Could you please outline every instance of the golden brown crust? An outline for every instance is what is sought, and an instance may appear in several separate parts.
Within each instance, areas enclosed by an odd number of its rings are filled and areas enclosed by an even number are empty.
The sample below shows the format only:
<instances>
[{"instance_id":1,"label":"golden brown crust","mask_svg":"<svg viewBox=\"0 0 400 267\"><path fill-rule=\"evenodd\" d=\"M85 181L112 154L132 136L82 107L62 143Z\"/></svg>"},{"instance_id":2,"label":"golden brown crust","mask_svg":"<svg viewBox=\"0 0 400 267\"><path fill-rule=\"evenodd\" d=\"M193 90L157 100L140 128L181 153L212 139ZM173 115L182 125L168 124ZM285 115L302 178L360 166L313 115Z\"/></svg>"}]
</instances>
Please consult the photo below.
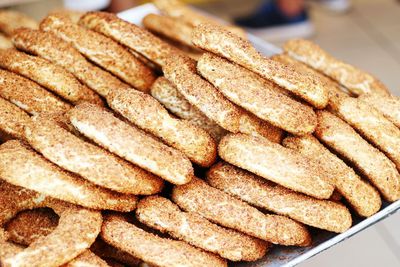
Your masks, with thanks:
<instances>
[{"instance_id":1,"label":"golden brown crust","mask_svg":"<svg viewBox=\"0 0 400 267\"><path fill-rule=\"evenodd\" d=\"M365 102L372 106L379 111L388 119L399 128L400 128L400 98L396 96L392 95L387 95L389 96L384 95L374 94L364 94L359 97L360 100Z\"/></svg>"},{"instance_id":2,"label":"golden brown crust","mask_svg":"<svg viewBox=\"0 0 400 267\"><path fill-rule=\"evenodd\" d=\"M396 164L398 170L400 170L400 129L395 126L395 125L376 109L365 102L358 99L349 97L341 101L336 113L363 136L367 140L379 149L390 159Z\"/></svg>"},{"instance_id":3,"label":"golden brown crust","mask_svg":"<svg viewBox=\"0 0 400 267\"><path fill-rule=\"evenodd\" d=\"M77 106L68 113L68 117L75 128L87 137L110 151L138 166L174 184L183 184L189 182L193 176L193 168L189 159L180 152L161 143L151 136L145 133L133 126L116 118L113 114L104 109L88 103L85 103Z\"/></svg>"},{"instance_id":4,"label":"golden brown crust","mask_svg":"<svg viewBox=\"0 0 400 267\"><path fill-rule=\"evenodd\" d=\"M59 266L71 260L80 254L89 247L95 240L100 231L102 223L102 217L100 212L94 211L53 199L32 191L3 182L0 186L1 195L0 202L2 209L0 216L0 226L2 226L19 212L27 209L31 209L43 207L50 207L60 217L58 226L50 234L45 237L39 238L25 249L7 257L1 257L2 266L38 266Z\"/></svg>"},{"instance_id":5,"label":"golden brown crust","mask_svg":"<svg viewBox=\"0 0 400 267\"><path fill-rule=\"evenodd\" d=\"M197 68L201 75L214 85L221 93L231 101L259 117L282 129L297 135L302 135L313 132L316 126L316 116L311 107L300 103L281 93L272 82L267 81L256 74L240 66L231 63L224 59L206 52L198 61Z\"/></svg>"},{"instance_id":6,"label":"golden brown crust","mask_svg":"<svg viewBox=\"0 0 400 267\"><path fill-rule=\"evenodd\" d=\"M74 10L64 8L60 8L52 11L48 13L48 15L52 15L61 16L66 18L72 22L76 24L78 23L80 19L85 13L85 12Z\"/></svg>"},{"instance_id":7,"label":"golden brown crust","mask_svg":"<svg viewBox=\"0 0 400 267\"><path fill-rule=\"evenodd\" d=\"M9 38L0 33L0 49L5 49L12 48L13 46L13 44Z\"/></svg>"},{"instance_id":8,"label":"golden brown crust","mask_svg":"<svg viewBox=\"0 0 400 267\"><path fill-rule=\"evenodd\" d=\"M144 27L151 31L166 37L170 39L178 42L189 47L196 49L193 45L191 41L191 37L193 29L194 28L178 19L172 17L161 15L153 14L149 14L143 18L142 22Z\"/></svg>"},{"instance_id":9,"label":"golden brown crust","mask_svg":"<svg viewBox=\"0 0 400 267\"><path fill-rule=\"evenodd\" d=\"M353 169L348 166L339 158L322 145L314 136L304 136L302 137L288 137L284 139L283 143L286 147L297 150L304 155L316 159L327 172L330 177L330 182L335 185L336 189L347 201L359 216L368 217L378 212L381 206L381 199L379 194L375 188L363 180L355 173Z\"/></svg>"},{"instance_id":10,"label":"golden brown crust","mask_svg":"<svg viewBox=\"0 0 400 267\"><path fill-rule=\"evenodd\" d=\"M289 65L299 73L304 73L304 75L309 75L309 74L317 76L321 81L324 85L328 92L329 98L328 108L336 109L339 104L341 100L346 98L349 96L348 92L343 91L346 89L341 86L335 81L314 69L303 63L291 57L288 54L285 53L272 56L271 59L280 62L284 64Z\"/></svg>"},{"instance_id":11,"label":"golden brown crust","mask_svg":"<svg viewBox=\"0 0 400 267\"><path fill-rule=\"evenodd\" d=\"M43 20L40 25L41 30L51 32L65 41L70 43L81 53L90 60L105 69L109 71L127 83L136 88L147 92L155 78L153 72L127 50L116 42L100 34L87 29L74 23L63 16L55 15L50 15Z\"/></svg>"},{"instance_id":12,"label":"golden brown crust","mask_svg":"<svg viewBox=\"0 0 400 267\"><path fill-rule=\"evenodd\" d=\"M310 244L311 238L306 228L302 225L288 218L281 216L264 214L256 209L241 201L221 191L210 186L205 182L195 177L189 184L174 187L172 195L172 200L180 206L184 210L197 213L202 216L213 222L226 227L234 229L249 235L275 244L288 245L306 246Z\"/></svg>"},{"instance_id":13,"label":"golden brown crust","mask_svg":"<svg viewBox=\"0 0 400 267\"><path fill-rule=\"evenodd\" d=\"M99 147L96 146L77 137L62 127L56 119L45 116L37 116L33 118L33 123L29 126L25 128L26 137L31 146L49 160L64 169L79 175L89 181L95 184L124 194L147 195L157 193L161 191L163 187L163 181L158 177L126 162Z\"/></svg>"},{"instance_id":14,"label":"golden brown crust","mask_svg":"<svg viewBox=\"0 0 400 267\"><path fill-rule=\"evenodd\" d=\"M72 106L57 97L34 82L21 76L5 70L0 70L0 96L14 104L28 113L32 115L40 114L63 113L70 109Z\"/></svg>"},{"instance_id":15,"label":"golden brown crust","mask_svg":"<svg viewBox=\"0 0 400 267\"><path fill-rule=\"evenodd\" d=\"M350 228L352 224L351 214L344 205L330 201L324 200L318 200L282 187L267 181L262 178L224 162L220 162L212 167L207 174L207 181L210 185L251 204L271 211L278 214L287 216L295 220L314 227L334 232L343 232Z\"/></svg>"},{"instance_id":16,"label":"golden brown crust","mask_svg":"<svg viewBox=\"0 0 400 267\"><path fill-rule=\"evenodd\" d=\"M222 26L226 29L239 36L243 38L247 38L246 32L243 29L233 25L227 24L229 25L222 25L223 21L216 20L209 16L205 16L205 15L194 10L187 5L178 0L155 0L153 2L160 11L165 14L171 17L175 18L188 24L194 27L204 23L209 23Z\"/></svg>"},{"instance_id":17,"label":"golden brown crust","mask_svg":"<svg viewBox=\"0 0 400 267\"><path fill-rule=\"evenodd\" d=\"M155 98L170 112L174 115L180 118L188 121L195 125L200 127L208 132L217 142L227 133L224 129L204 115L201 111L194 106L189 103L179 92L174 85L170 82L164 77L159 77L153 84L150 91L151 95Z\"/></svg>"},{"instance_id":18,"label":"golden brown crust","mask_svg":"<svg viewBox=\"0 0 400 267\"><path fill-rule=\"evenodd\" d=\"M385 155L371 145L355 132L353 128L337 117L330 113L325 111L317 111L318 121L318 126L315 135L325 144L352 163L362 174L366 176L369 180L380 192L386 200L392 202L400 199L400 176L394 163L389 160Z\"/></svg>"},{"instance_id":19,"label":"golden brown crust","mask_svg":"<svg viewBox=\"0 0 400 267\"><path fill-rule=\"evenodd\" d=\"M17 11L9 10L2 9L1 11L0 9L0 32L4 33L7 36L11 36L14 30L22 27L36 29L38 28L38 23L34 20L26 15L22 13Z\"/></svg>"},{"instance_id":20,"label":"golden brown crust","mask_svg":"<svg viewBox=\"0 0 400 267\"><path fill-rule=\"evenodd\" d=\"M33 210L28 210L18 213L6 226L6 230L8 234L8 241L27 246L39 239L43 238L52 233L57 226L59 221L58 216L50 210L35 209ZM84 252L68 263L62 266L68 267L95 266L107 267L108 266L105 261L88 250L85 250Z\"/></svg>"},{"instance_id":21,"label":"golden brown crust","mask_svg":"<svg viewBox=\"0 0 400 267\"><path fill-rule=\"evenodd\" d=\"M185 57L176 56L169 59L163 69L165 77L174 84L180 93L187 99L189 103L195 106L209 118L214 121L223 128L234 133L240 132L250 134L259 135L269 139L275 142L280 142L282 131L266 122L248 113L241 108L235 105L228 100L211 84L197 75L193 62Z\"/></svg>"},{"instance_id":22,"label":"golden brown crust","mask_svg":"<svg viewBox=\"0 0 400 267\"><path fill-rule=\"evenodd\" d=\"M88 88L80 83L73 75L62 68L44 59L26 54L13 49L8 49L6 50L0 50L0 67L16 73L34 81L65 99L75 104L81 102L86 101L101 105L102 101L98 95Z\"/></svg>"},{"instance_id":23,"label":"golden brown crust","mask_svg":"<svg viewBox=\"0 0 400 267\"><path fill-rule=\"evenodd\" d=\"M297 73L294 69L287 65L285 65L262 56L248 41L233 34L219 26L207 24L202 24L193 31L192 42L198 47L226 58L258 74L264 78L270 80L278 85L303 99L315 107L321 109L325 107L328 103L328 93L319 78L311 74L306 75Z\"/></svg>"},{"instance_id":24,"label":"golden brown crust","mask_svg":"<svg viewBox=\"0 0 400 267\"><path fill-rule=\"evenodd\" d=\"M314 43L308 40L298 39L288 41L284 44L283 48L289 55L302 62L321 72L335 80L347 88L353 93L357 95L373 92L378 92L384 95L388 95L388 89L377 79L371 75L349 64L347 64L333 57Z\"/></svg>"},{"instance_id":25,"label":"golden brown crust","mask_svg":"<svg viewBox=\"0 0 400 267\"><path fill-rule=\"evenodd\" d=\"M139 266L139 265L141 261L140 259L134 257L128 253L114 247L106 243L99 237L93 244L90 249L92 251L97 255L102 258L107 260L108 263L110 259L125 264L121 266Z\"/></svg>"},{"instance_id":26,"label":"golden brown crust","mask_svg":"<svg viewBox=\"0 0 400 267\"><path fill-rule=\"evenodd\" d=\"M168 199L158 196L152 196L142 199L139 203L136 212L136 216L140 222L159 231L168 233L173 237L210 252L215 253L224 258L234 261L254 261L264 256L267 251L268 243L263 241L232 230L223 228L194 213L181 211L178 207Z\"/></svg>"},{"instance_id":27,"label":"golden brown crust","mask_svg":"<svg viewBox=\"0 0 400 267\"><path fill-rule=\"evenodd\" d=\"M126 90L122 91L116 91L108 96L107 101L110 107L115 111L143 130L149 132L162 140L168 145L184 153L190 160L199 165L205 167L211 166L215 161L217 152L215 142L207 132L200 128L184 120L177 119L171 116L165 108L155 99L151 96L147 94L133 90Z\"/></svg>"},{"instance_id":28,"label":"golden brown crust","mask_svg":"<svg viewBox=\"0 0 400 267\"><path fill-rule=\"evenodd\" d=\"M39 56L47 60L64 68L70 72L81 82L105 98L111 89L119 90L120 89L126 89L130 87L128 84L124 83L114 76L91 63L84 58L70 43L66 42L49 32L45 32L37 30L23 28L15 31L12 38L14 44L18 49L34 55Z\"/></svg>"},{"instance_id":29,"label":"golden brown crust","mask_svg":"<svg viewBox=\"0 0 400 267\"><path fill-rule=\"evenodd\" d=\"M0 146L0 176L5 180L12 184L24 187L28 189L37 191L52 197L89 208L98 209L107 209L121 211L130 211L135 209L137 200L136 196L119 194L96 186L78 177L66 172L55 165L54 165L32 150L18 141L8 141Z\"/></svg>"},{"instance_id":30,"label":"golden brown crust","mask_svg":"<svg viewBox=\"0 0 400 267\"><path fill-rule=\"evenodd\" d=\"M109 267L109 266L106 261L102 259L95 254L89 250L85 250L85 251L74 259L63 266L64 267L84 267L82 266L89 267Z\"/></svg>"},{"instance_id":31,"label":"golden brown crust","mask_svg":"<svg viewBox=\"0 0 400 267\"><path fill-rule=\"evenodd\" d=\"M203 50L196 48L198 47L184 45L179 42L168 38L163 35L157 33L153 31L152 33L154 34L158 37L163 41L169 44L175 48L176 48L181 52L187 56L195 61L197 61L203 53Z\"/></svg>"},{"instance_id":32,"label":"golden brown crust","mask_svg":"<svg viewBox=\"0 0 400 267\"><path fill-rule=\"evenodd\" d=\"M327 173L322 171L318 163L310 158L306 157L295 151L285 148L279 144L274 143L262 138L241 134L229 134L222 139L218 147L219 155L226 161L234 165L247 170L290 189L321 199L328 199L332 194L334 188L329 182L329 177Z\"/></svg>"},{"instance_id":33,"label":"golden brown crust","mask_svg":"<svg viewBox=\"0 0 400 267\"><path fill-rule=\"evenodd\" d=\"M150 33L150 32L135 25L125 21L119 18L114 14L102 12L88 12L80 19L80 24L90 29L103 34L108 37L118 42L135 51L160 66L164 65L166 59L175 54L182 54L179 50L171 46Z\"/></svg>"},{"instance_id":34,"label":"golden brown crust","mask_svg":"<svg viewBox=\"0 0 400 267\"><path fill-rule=\"evenodd\" d=\"M23 140L25 139L24 132L24 127L31 123L31 119L28 114L21 109L10 102L0 97L0 135L4 134L11 137Z\"/></svg>"},{"instance_id":35,"label":"golden brown crust","mask_svg":"<svg viewBox=\"0 0 400 267\"><path fill-rule=\"evenodd\" d=\"M122 250L127 252L136 257L141 259L150 264L153 264L157 266L192 266L194 267L213 266L217 267L222 266L227 266L226 261L215 255L195 248L184 242L163 238L147 232L130 223L126 222L122 219L116 216L107 216L102 227L101 236L106 242Z\"/></svg>"},{"instance_id":36,"label":"golden brown crust","mask_svg":"<svg viewBox=\"0 0 400 267\"><path fill-rule=\"evenodd\" d=\"M5 225L5 229L8 235L8 240L18 244L27 246L36 241L36 240L49 234L57 227L59 220L58 216L52 210L46 209L35 209L33 210L29 210L23 211L19 213L10 221Z\"/></svg>"}]
</instances>

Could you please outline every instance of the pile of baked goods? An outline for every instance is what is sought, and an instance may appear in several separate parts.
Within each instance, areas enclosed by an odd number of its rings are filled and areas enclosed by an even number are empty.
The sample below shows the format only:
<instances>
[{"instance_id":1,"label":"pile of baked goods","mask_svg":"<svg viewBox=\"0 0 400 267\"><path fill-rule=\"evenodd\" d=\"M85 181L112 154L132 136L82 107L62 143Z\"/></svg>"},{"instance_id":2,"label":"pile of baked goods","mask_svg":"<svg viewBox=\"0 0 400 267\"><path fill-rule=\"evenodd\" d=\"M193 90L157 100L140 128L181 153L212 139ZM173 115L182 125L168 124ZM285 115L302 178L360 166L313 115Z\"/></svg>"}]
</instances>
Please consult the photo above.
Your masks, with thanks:
<instances>
[{"instance_id":1,"label":"pile of baked goods","mask_svg":"<svg viewBox=\"0 0 400 267\"><path fill-rule=\"evenodd\" d=\"M352 227L352 216L367 218L380 210L382 201L393 202L400 199L400 102L374 77L333 57L308 40L291 40L283 46L285 53L268 58L257 52L240 29L214 21L178 2L159 0L155 3L163 15L149 14L143 21L145 29L122 20L112 13L90 12L77 17L76 13L54 12L37 24L21 19L22 15L7 11L0 12L0 30L13 47L0 50L0 243L0 266L135 266L144 262L156 266L227 266L228 262L254 261L266 256L272 245L293 246L308 246L312 244L311 228L340 233Z\"/></svg>"}]
</instances>

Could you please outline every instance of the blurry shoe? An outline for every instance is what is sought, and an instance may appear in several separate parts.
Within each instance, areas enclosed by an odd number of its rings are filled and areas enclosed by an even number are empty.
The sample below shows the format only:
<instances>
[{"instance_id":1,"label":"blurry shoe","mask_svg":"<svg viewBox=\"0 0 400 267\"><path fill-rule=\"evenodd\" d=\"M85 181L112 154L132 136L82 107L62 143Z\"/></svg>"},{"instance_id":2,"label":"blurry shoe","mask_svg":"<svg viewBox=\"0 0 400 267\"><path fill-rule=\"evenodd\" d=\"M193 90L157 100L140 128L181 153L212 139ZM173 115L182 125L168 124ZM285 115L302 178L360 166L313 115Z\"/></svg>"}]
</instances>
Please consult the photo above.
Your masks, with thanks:
<instances>
[{"instance_id":1,"label":"blurry shoe","mask_svg":"<svg viewBox=\"0 0 400 267\"><path fill-rule=\"evenodd\" d=\"M351 1L349 0L319 0L318 3L328 10L333 11L339 13L344 13L350 10L351 8Z\"/></svg>"},{"instance_id":2,"label":"blurry shoe","mask_svg":"<svg viewBox=\"0 0 400 267\"><path fill-rule=\"evenodd\" d=\"M249 32L265 39L273 41L281 41L293 38L303 38L310 37L314 32L314 26L310 21L306 10L303 10L299 15L290 17L284 14L275 3L275 1L269 1L261 7L253 14L249 16L235 19L235 23L240 26L245 28Z\"/></svg>"}]
</instances>

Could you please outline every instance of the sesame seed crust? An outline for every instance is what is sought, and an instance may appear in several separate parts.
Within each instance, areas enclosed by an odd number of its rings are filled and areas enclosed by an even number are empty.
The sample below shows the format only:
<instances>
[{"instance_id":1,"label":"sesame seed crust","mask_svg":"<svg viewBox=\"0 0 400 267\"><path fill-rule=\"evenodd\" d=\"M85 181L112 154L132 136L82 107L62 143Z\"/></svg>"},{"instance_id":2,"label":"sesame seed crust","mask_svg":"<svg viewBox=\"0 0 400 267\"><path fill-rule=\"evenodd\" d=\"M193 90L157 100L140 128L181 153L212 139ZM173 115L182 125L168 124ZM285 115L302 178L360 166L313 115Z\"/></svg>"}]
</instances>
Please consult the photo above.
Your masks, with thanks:
<instances>
[{"instance_id":1,"label":"sesame seed crust","mask_svg":"<svg viewBox=\"0 0 400 267\"><path fill-rule=\"evenodd\" d=\"M74 48L70 43L66 42L52 33L36 30L23 28L15 31L12 38L14 45L19 49L33 55L39 56L47 60L64 68L75 76L82 83L105 98L111 89L126 89L130 87L129 85L123 82L108 72L103 70L91 63Z\"/></svg>"},{"instance_id":2,"label":"sesame seed crust","mask_svg":"<svg viewBox=\"0 0 400 267\"><path fill-rule=\"evenodd\" d=\"M316 108L321 109L325 107L328 103L328 93L319 79L313 75L303 75L298 73L291 67L269 59L263 56L246 40L239 37L224 29L220 26L208 24L203 24L196 27L192 36L192 42L198 47L223 57L252 71L284 88L303 99Z\"/></svg>"},{"instance_id":3,"label":"sesame seed crust","mask_svg":"<svg viewBox=\"0 0 400 267\"><path fill-rule=\"evenodd\" d=\"M300 61L320 71L338 82L350 90L353 94L360 95L366 93L377 92L384 95L388 95L388 90L381 82L371 75L349 64L343 62L333 57L314 43L310 41L301 39L294 39L287 42L283 45L283 49L291 56Z\"/></svg>"},{"instance_id":4,"label":"sesame seed crust","mask_svg":"<svg viewBox=\"0 0 400 267\"><path fill-rule=\"evenodd\" d=\"M286 148L279 144L274 143L262 138L241 134L229 134L222 139L219 145L218 151L221 158L235 166L245 169L266 179L298 192L320 199L328 199L332 194L334 188L329 182L329 175L323 170L321 170L319 163L312 159L301 155L299 152Z\"/></svg>"},{"instance_id":5,"label":"sesame seed crust","mask_svg":"<svg viewBox=\"0 0 400 267\"><path fill-rule=\"evenodd\" d=\"M142 129L151 133L162 140L169 145L184 153L190 160L199 165L204 167L208 167L214 163L216 158L216 146L215 142L209 134L203 129L183 120L172 117L164 107L155 99L150 95L134 90L127 90L123 91L116 91L108 96L107 100L111 108Z\"/></svg>"},{"instance_id":6,"label":"sesame seed crust","mask_svg":"<svg viewBox=\"0 0 400 267\"><path fill-rule=\"evenodd\" d=\"M351 162L380 192L387 201L393 202L400 198L400 175L397 170L395 164L388 159L385 155L362 138L352 127L336 116L326 111L317 111L318 121L318 127L314 135L326 145Z\"/></svg>"},{"instance_id":7,"label":"sesame seed crust","mask_svg":"<svg viewBox=\"0 0 400 267\"><path fill-rule=\"evenodd\" d=\"M274 84L262 78L256 74L244 68L229 62L224 59L206 52L198 61L197 68L201 75L214 85L224 96L234 103L251 112L260 118L269 122L275 126L297 135L303 135L312 132L316 126L316 116L312 108L296 101L282 93L275 88Z\"/></svg>"},{"instance_id":8,"label":"sesame seed crust","mask_svg":"<svg viewBox=\"0 0 400 267\"><path fill-rule=\"evenodd\" d=\"M310 136L296 137L288 137L284 139L283 144L286 147L297 150L304 155L318 160L323 168L325 168L330 177L329 181L333 184L338 191L347 201L350 205L360 216L367 217L371 216L379 211L382 202L378 191L368 183L362 180L351 167L347 166L342 160L326 148L313 136L309 135Z\"/></svg>"},{"instance_id":9,"label":"sesame seed crust","mask_svg":"<svg viewBox=\"0 0 400 267\"><path fill-rule=\"evenodd\" d=\"M121 218L114 215L106 217L102 227L101 236L106 242L148 263L158 266L170 267L175 266L202 267L204 266L227 267L227 262L214 254L202 251L182 241L177 241L166 238L162 238L156 235L147 232L136 226L125 221Z\"/></svg>"},{"instance_id":10,"label":"sesame seed crust","mask_svg":"<svg viewBox=\"0 0 400 267\"><path fill-rule=\"evenodd\" d=\"M74 108L67 114L73 126L81 133L101 146L134 164L174 184L183 184L188 182L192 179L194 171L190 160L179 151L163 144L152 136L147 134L133 126L117 118L110 112L102 108L86 103L84 103Z\"/></svg>"},{"instance_id":11,"label":"sesame seed crust","mask_svg":"<svg viewBox=\"0 0 400 267\"><path fill-rule=\"evenodd\" d=\"M25 128L26 137L31 146L49 160L64 169L79 175L85 179L95 184L108 189L125 194L146 195L157 193L161 191L163 187L163 181L158 177L117 157L103 149L97 146L85 141L74 135L63 127L62 123L53 118L46 116L37 116L33 118L33 123Z\"/></svg>"},{"instance_id":12,"label":"sesame seed crust","mask_svg":"<svg viewBox=\"0 0 400 267\"><path fill-rule=\"evenodd\" d=\"M195 212L213 222L225 227L231 228L254 237L276 244L287 245L307 246L311 243L311 238L307 230L303 225L283 216L265 214L236 198L230 196L222 191L212 187L202 180L198 178L194 178L191 182L185 185L173 187L172 199L179 207L188 212Z\"/></svg>"},{"instance_id":13,"label":"sesame seed crust","mask_svg":"<svg viewBox=\"0 0 400 267\"><path fill-rule=\"evenodd\" d=\"M100 97L94 92L87 87L83 85L70 73L63 68L52 63L44 59L26 54L13 49L9 49L5 50L0 50L0 67L18 74L32 80L42 86L58 95L64 99L74 104L81 102L86 101L100 105L104 104L103 103Z\"/></svg>"},{"instance_id":14,"label":"sesame seed crust","mask_svg":"<svg viewBox=\"0 0 400 267\"><path fill-rule=\"evenodd\" d=\"M61 169L44 158L19 141L12 140L0 145L0 176L9 183L42 193L51 197L93 209L107 209L119 211L130 211L136 208L137 197L133 195L125 195L101 188Z\"/></svg>"},{"instance_id":15,"label":"sesame seed crust","mask_svg":"<svg viewBox=\"0 0 400 267\"><path fill-rule=\"evenodd\" d=\"M54 34L65 41L72 44L78 51L90 60L121 79L125 82L134 87L144 91L148 91L149 87L155 79L154 73L131 53L125 48L109 38L72 22L64 16L55 14L47 17L40 23L40 29Z\"/></svg>"},{"instance_id":16,"label":"sesame seed crust","mask_svg":"<svg viewBox=\"0 0 400 267\"><path fill-rule=\"evenodd\" d=\"M208 171L206 180L212 186L253 205L266 209L278 214L287 216L302 223L318 228L340 233L345 231L351 227L352 223L351 214L344 205L330 201L324 200L319 200L290 190L267 181L262 178L224 162L220 162L215 165Z\"/></svg>"},{"instance_id":17,"label":"sesame seed crust","mask_svg":"<svg viewBox=\"0 0 400 267\"><path fill-rule=\"evenodd\" d=\"M194 213L181 211L177 205L165 198L158 196L150 196L141 200L136 211L136 216L138 220L150 227L154 228L162 232L168 233L173 237L187 242L192 245L217 254L224 258L234 261L254 261L263 257L266 253L269 246L267 242L251 237L236 231L224 228L210 222L206 219Z\"/></svg>"}]
</instances>

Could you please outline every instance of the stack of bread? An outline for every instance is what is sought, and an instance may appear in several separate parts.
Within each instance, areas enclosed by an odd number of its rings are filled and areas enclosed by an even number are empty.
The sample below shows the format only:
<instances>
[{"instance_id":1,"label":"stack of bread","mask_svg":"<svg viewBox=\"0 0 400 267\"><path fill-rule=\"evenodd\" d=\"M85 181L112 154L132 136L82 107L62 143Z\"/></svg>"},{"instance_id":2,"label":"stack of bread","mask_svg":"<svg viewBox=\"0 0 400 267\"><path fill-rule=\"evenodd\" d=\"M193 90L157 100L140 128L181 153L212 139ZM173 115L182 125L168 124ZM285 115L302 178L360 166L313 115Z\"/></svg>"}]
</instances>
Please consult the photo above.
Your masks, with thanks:
<instances>
[{"instance_id":1,"label":"stack of bread","mask_svg":"<svg viewBox=\"0 0 400 267\"><path fill-rule=\"evenodd\" d=\"M156 266L227 266L229 262L254 261L266 257L271 246L312 246L311 228L342 234L352 226L354 217L368 218L379 211L383 201L392 202L400 200L400 102L374 77L333 57L312 42L304 40L290 40L284 46L284 53L268 58L260 54L247 40L242 30L213 20L176 1L157 0L162 15L149 14L142 22L150 31L122 20L112 13L88 12L77 19L74 12L54 12L41 21L38 27L27 18L26 23L5 11L0 13L0 31L11 40L13 47L0 49L0 266L134 266L145 263Z\"/></svg>"}]
</instances>

